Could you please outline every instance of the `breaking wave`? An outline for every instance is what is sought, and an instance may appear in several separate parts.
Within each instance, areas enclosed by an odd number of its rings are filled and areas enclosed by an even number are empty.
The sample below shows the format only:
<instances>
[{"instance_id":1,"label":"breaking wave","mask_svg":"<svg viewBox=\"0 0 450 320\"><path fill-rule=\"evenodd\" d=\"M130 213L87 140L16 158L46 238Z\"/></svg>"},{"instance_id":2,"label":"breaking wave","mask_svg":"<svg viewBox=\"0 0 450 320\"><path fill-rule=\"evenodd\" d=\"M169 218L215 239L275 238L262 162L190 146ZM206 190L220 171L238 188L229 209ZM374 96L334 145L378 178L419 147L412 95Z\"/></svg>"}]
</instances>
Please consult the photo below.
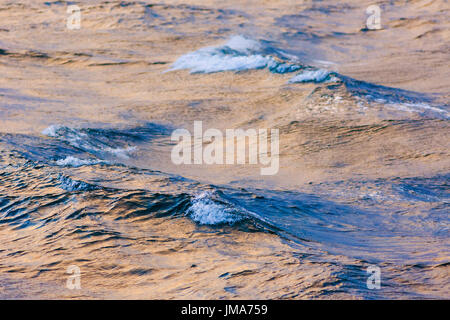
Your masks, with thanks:
<instances>
[{"instance_id":1,"label":"breaking wave","mask_svg":"<svg viewBox=\"0 0 450 320\"><path fill-rule=\"evenodd\" d=\"M186 213L190 218L200 224L207 225L233 224L237 222L242 221L244 218L239 212L236 208L234 208L227 204L218 202L213 200L213 194L210 192L204 192L194 197L192 201L192 205Z\"/></svg>"},{"instance_id":2,"label":"breaking wave","mask_svg":"<svg viewBox=\"0 0 450 320\"><path fill-rule=\"evenodd\" d=\"M101 163L104 161L98 160L81 159L71 156L67 156L66 158L57 160L56 164L60 166L65 166L78 167L86 165L93 165Z\"/></svg>"},{"instance_id":3,"label":"breaking wave","mask_svg":"<svg viewBox=\"0 0 450 320\"><path fill-rule=\"evenodd\" d=\"M266 69L273 73L283 74L292 73L297 73L287 81L291 84L310 82L327 85L337 85L336 88L345 87L345 91L359 100L358 104L382 104L386 107L403 112L410 112L442 118L449 118L449 113L444 106L433 105L431 99L410 91L386 87L356 80L333 71L302 64L294 56L287 54L281 50L268 46L261 42L239 35L231 37L224 45L205 47L183 55L176 60L168 71L187 69L192 73L212 73L230 71L243 71L259 69Z\"/></svg>"},{"instance_id":4,"label":"breaking wave","mask_svg":"<svg viewBox=\"0 0 450 320\"><path fill-rule=\"evenodd\" d=\"M196 51L183 55L175 61L169 71L184 69L188 69L193 73L211 73L227 71L242 71L256 69L267 69L274 73L282 74L295 72L305 67L297 63L288 61L282 52L277 50L275 51L271 48L266 48L259 42L239 35L230 38L224 45L202 48ZM274 52L274 55L269 54L268 52Z\"/></svg>"},{"instance_id":5,"label":"breaking wave","mask_svg":"<svg viewBox=\"0 0 450 320\"><path fill-rule=\"evenodd\" d=\"M41 131L44 135L68 142L70 145L88 152L105 152L121 158L128 158L132 152L136 151L136 146L131 146L119 141L119 139L109 139L107 130L97 129L78 129L57 125L53 125ZM68 164L77 162L72 159L67 159L59 162L60 165ZM123 145L121 147L117 147L114 143ZM112 140L112 143L108 141Z\"/></svg>"}]
</instances>

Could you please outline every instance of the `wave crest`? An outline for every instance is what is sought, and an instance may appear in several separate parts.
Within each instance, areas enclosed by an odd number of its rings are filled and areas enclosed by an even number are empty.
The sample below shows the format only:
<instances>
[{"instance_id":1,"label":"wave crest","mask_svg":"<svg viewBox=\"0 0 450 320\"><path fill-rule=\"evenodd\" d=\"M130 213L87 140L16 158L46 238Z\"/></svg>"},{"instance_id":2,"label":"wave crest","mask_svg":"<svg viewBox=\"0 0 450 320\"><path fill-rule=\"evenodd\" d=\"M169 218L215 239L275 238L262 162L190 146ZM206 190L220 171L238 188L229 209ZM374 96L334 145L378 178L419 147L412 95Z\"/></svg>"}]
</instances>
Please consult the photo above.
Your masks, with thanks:
<instances>
[{"instance_id":1,"label":"wave crest","mask_svg":"<svg viewBox=\"0 0 450 320\"><path fill-rule=\"evenodd\" d=\"M240 215L237 209L226 204L218 201L214 200L214 196L212 192L203 192L195 197L192 201L192 206L187 210L186 214L193 220L198 223L202 225L212 225L229 224L231 225L243 220L244 216Z\"/></svg>"}]
</instances>

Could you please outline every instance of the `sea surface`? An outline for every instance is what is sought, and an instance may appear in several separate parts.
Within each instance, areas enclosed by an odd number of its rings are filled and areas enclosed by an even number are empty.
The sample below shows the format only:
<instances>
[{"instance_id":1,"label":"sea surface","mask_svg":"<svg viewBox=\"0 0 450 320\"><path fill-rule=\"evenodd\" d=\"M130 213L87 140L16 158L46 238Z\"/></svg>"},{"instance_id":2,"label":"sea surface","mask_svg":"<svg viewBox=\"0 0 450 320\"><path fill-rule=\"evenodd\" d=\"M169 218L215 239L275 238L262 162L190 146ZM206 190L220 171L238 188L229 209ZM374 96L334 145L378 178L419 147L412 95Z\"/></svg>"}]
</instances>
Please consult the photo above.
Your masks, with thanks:
<instances>
[{"instance_id":1,"label":"sea surface","mask_svg":"<svg viewBox=\"0 0 450 320\"><path fill-rule=\"evenodd\" d=\"M420 299L450 299L450 187L450 89L450 5L447 0L377 1L212 0L158 1L72 1L0 0L0 299ZM279 172L274 175L260 175L260 165L175 164L171 161L172 131L184 128L193 132L194 121L202 121L204 129L279 129ZM380 6L381 30L368 30L366 8L373 4ZM66 28L70 4L81 8L80 29ZM71 265L80 268L81 289L67 287ZM368 284L371 266L380 269L380 288L374 289Z\"/></svg>"}]
</instances>

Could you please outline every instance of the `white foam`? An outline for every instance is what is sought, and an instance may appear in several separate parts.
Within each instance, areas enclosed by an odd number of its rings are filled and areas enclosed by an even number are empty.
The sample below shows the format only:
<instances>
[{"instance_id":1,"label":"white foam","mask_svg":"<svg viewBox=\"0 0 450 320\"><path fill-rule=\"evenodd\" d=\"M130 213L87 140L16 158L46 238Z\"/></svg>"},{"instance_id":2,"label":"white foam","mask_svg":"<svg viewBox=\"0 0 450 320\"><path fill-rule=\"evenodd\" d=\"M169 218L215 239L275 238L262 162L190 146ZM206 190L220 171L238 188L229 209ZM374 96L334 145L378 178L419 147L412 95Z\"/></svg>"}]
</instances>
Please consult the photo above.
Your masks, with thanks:
<instances>
[{"instance_id":1,"label":"white foam","mask_svg":"<svg viewBox=\"0 0 450 320\"><path fill-rule=\"evenodd\" d=\"M257 52L261 49L261 45L256 41L239 36L234 36L223 45L221 46L202 48L196 51L183 55L176 60L168 71L187 69L194 73L210 73L228 71L239 71L255 69L260 69L274 67L278 64L273 57L264 55Z\"/></svg>"},{"instance_id":2,"label":"white foam","mask_svg":"<svg viewBox=\"0 0 450 320\"><path fill-rule=\"evenodd\" d=\"M243 36L238 35L230 38L225 45L226 46L230 48L239 52L248 54L249 53L253 51L257 51L262 49L260 43L254 40L243 37Z\"/></svg>"},{"instance_id":3,"label":"white foam","mask_svg":"<svg viewBox=\"0 0 450 320\"><path fill-rule=\"evenodd\" d=\"M406 111L420 113L429 111L430 112L441 115L447 118L449 117L449 113L445 110L435 107L425 103L398 103L394 104L389 102L388 106L392 106L398 109Z\"/></svg>"},{"instance_id":4,"label":"white foam","mask_svg":"<svg viewBox=\"0 0 450 320\"><path fill-rule=\"evenodd\" d=\"M392 109L405 112L421 114L422 115L427 114L432 115L436 117L443 118L449 119L449 112L443 109L421 102L417 103L407 102L400 102L390 101L382 98L374 99L369 95L365 95L366 99L371 100L377 103L381 104L390 109Z\"/></svg>"},{"instance_id":5,"label":"white foam","mask_svg":"<svg viewBox=\"0 0 450 320\"><path fill-rule=\"evenodd\" d=\"M62 166L79 167L85 165L92 165L101 163L104 161L96 160L80 159L75 157L69 156L68 155L65 159L61 159L56 161L56 163L58 166Z\"/></svg>"},{"instance_id":6,"label":"white foam","mask_svg":"<svg viewBox=\"0 0 450 320\"><path fill-rule=\"evenodd\" d=\"M124 148L112 148L108 147L102 150L121 158L128 159L130 154L136 151L138 149L134 146L130 147Z\"/></svg>"},{"instance_id":7,"label":"white foam","mask_svg":"<svg viewBox=\"0 0 450 320\"><path fill-rule=\"evenodd\" d=\"M42 134L46 135L46 136L58 138L63 138L68 141L73 143L82 140L88 135L76 129L71 128L60 125L52 125L42 131Z\"/></svg>"},{"instance_id":8,"label":"white foam","mask_svg":"<svg viewBox=\"0 0 450 320\"><path fill-rule=\"evenodd\" d=\"M209 54L201 53L197 52L180 57L174 64L172 70L183 69L190 69L192 73L210 73L226 71L239 71L255 69L262 69L266 67L269 62L269 59L260 55L242 56L233 56Z\"/></svg>"},{"instance_id":9,"label":"white foam","mask_svg":"<svg viewBox=\"0 0 450 320\"><path fill-rule=\"evenodd\" d=\"M52 125L42 131L42 134L51 137L56 137L57 135L57 131L62 127L59 125Z\"/></svg>"},{"instance_id":10,"label":"white foam","mask_svg":"<svg viewBox=\"0 0 450 320\"><path fill-rule=\"evenodd\" d=\"M319 69L315 70L306 70L300 73L293 77L289 80L289 83L293 83L312 82L322 82L326 80L330 74L331 73L327 70L323 69Z\"/></svg>"},{"instance_id":11,"label":"white foam","mask_svg":"<svg viewBox=\"0 0 450 320\"><path fill-rule=\"evenodd\" d=\"M204 192L192 199L192 206L188 209L187 213L191 218L193 220L200 224L205 225L232 224L239 221L244 218L238 214L234 208L228 207L226 205L216 202L212 198L212 192Z\"/></svg>"}]
</instances>

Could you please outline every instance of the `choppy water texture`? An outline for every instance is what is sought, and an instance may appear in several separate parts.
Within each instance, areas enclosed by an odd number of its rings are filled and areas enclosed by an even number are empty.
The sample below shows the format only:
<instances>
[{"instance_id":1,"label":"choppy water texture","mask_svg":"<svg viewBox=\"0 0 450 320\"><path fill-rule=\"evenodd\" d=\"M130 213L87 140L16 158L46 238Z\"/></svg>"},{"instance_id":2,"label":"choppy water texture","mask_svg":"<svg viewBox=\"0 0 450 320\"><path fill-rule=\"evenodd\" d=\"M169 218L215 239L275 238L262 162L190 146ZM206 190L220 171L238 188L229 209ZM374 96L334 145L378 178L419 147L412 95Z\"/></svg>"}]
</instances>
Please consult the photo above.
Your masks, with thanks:
<instances>
[{"instance_id":1,"label":"choppy water texture","mask_svg":"<svg viewBox=\"0 0 450 320\"><path fill-rule=\"evenodd\" d=\"M81 30L66 30L66 1L0 1L0 242L0 298L199 298L407 299L426 298L450 298L449 183L449 3L443 0L379 1L383 30L371 31L364 29L369 1L167 1L156 3L145 1L78 1L82 11ZM278 128L280 133L280 171L275 176L261 176L258 165L174 165L170 160L172 130L192 127L194 120L203 120L203 128ZM67 268L73 264L81 268L81 290L66 289ZM381 267L381 290L371 290L366 286L368 265Z\"/></svg>"}]
</instances>

